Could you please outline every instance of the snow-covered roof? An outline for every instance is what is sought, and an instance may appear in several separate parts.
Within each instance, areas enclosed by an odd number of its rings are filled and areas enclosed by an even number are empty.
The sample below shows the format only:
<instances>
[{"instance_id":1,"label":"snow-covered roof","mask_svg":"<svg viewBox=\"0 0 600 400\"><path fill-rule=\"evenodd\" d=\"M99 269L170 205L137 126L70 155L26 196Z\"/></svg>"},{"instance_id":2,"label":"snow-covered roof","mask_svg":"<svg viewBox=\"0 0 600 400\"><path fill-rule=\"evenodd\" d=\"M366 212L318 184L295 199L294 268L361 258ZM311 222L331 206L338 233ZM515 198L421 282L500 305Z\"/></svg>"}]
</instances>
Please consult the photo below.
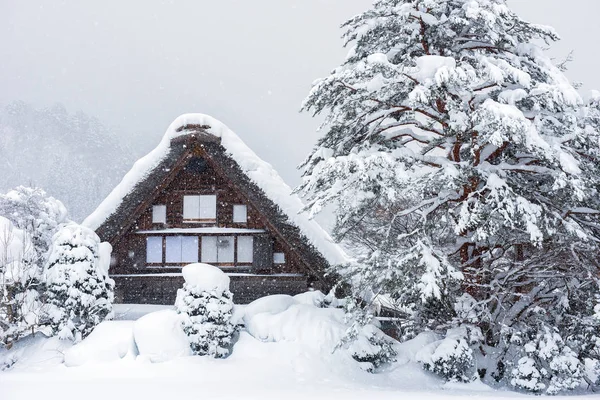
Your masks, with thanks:
<instances>
[{"instance_id":1,"label":"snow-covered roof","mask_svg":"<svg viewBox=\"0 0 600 400\"><path fill-rule=\"evenodd\" d=\"M202 127L203 131L220 139L220 143L225 149L227 153L239 166L249 179L259 187L271 201L277 205L288 218L290 223L298 227L301 232L331 265L346 263L350 259L341 248L319 224L300 211L304 205L300 199L283 180L270 164L261 159L232 131L223 123L207 115L201 114L183 114L171 123L158 146L148 154L136 162L132 168L94 212L85 219L83 225L96 230L113 214L117 211L123 200L137 185L150 175L153 171L170 153L172 140L196 132L181 128L188 126Z\"/></svg>"}]
</instances>

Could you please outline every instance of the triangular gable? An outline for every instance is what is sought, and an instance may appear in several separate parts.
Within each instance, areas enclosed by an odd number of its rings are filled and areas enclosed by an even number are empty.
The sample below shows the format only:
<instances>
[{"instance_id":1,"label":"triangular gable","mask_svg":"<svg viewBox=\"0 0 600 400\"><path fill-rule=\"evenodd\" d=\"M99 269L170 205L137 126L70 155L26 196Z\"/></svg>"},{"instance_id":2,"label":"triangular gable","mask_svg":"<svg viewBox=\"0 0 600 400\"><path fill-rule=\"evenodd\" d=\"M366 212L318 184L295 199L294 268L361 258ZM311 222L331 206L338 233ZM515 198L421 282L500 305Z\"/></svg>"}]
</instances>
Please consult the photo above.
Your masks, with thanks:
<instances>
[{"instance_id":1,"label":"triangular gable","mask_svg":"<svg viewBox=\"0 0 600 400\"><path fill-rule=\"evenodd\" d=\"M174 129L172 124L160 145L154 152L137 163L153 165L145 171L138 171L134 168L98 208L84 223L97 231L102 239L114 243L131 225L163 188L167 186L185 164L187 159L193 152L205 154L217 172L226 177L259 213L265 217L270 229L288 245L310 272L325 282L324 271L328 266L346 260L344 252L331 242L331 238L313 221L303 221L302 216L294 215L290 216L289 203L298 211L297 203L301 204L279 177L268 164L258 164L272 181L266 183L254 176L254 181L240 164L240 154L245 157L242 163L246 168L249 160L256 164L258 157L236 137L226 137L234 146L222 143L223 136L219 137L208 131L212 126L198 123L181 123ZM256 179L273 194L272 186L276 184L284 186L276 189L275 194L287 202L287 213L257 184ZM326 246L328 258L315 246L315 235L319 241L319 234L323 242L316 242L320 247ZM156 160L157 149L161 149L160 160ZM300 219L301 224L293 223L290 219ZM306 235L306 226L310 234L312 241ZM238 153L231 151L233 146ZM299 225L304 225L305 230L301 229Z\"/></svg>"}]
</instances>

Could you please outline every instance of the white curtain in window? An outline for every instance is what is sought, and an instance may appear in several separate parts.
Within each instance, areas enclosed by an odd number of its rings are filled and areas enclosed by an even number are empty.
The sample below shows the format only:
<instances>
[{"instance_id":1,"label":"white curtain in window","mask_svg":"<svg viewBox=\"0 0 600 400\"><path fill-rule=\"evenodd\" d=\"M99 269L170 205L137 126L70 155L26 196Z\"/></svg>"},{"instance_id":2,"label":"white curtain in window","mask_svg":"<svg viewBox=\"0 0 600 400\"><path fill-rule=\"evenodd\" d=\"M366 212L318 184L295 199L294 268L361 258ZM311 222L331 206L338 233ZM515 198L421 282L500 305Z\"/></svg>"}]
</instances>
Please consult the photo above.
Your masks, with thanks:
<instances>
[{"instance_id":1,"label":"white curtain in window","mask_svg":"<svg viewBox=\"0 0 600 400\"><path fill-rule=\"evenodd\" d=\"M285 254L283 253L273 253L273 262L276 264L285 264Z\"/></svg>"},{"instance_id":2,"label":"white curtain in window","mask_svg":"<svg viewBox=\"0 0 600 400\"><path fill-rule=\"evenodd\" d=\"M183 219L198 219L200 214L200 196L189 196L185 195L183 203Z\"/></svg>"},{"instance_id":3,"label":"white curtain in window","mask_svg":"<svg viewBox=\"0 0 600 400\"><path fill-rule=\"evenodd\" d=\"M216 219L216 195L201 195L199 201L200 206L199 207L199 218L204 219Z\"/></svg>"},{"instance_id":4,"label":"white curtain in window","mask_svg":"<svg viewBox=\"0 0 600 400\"><path fill-rule=\"evenodd\" d=\"M166 223L166 205L154 205L152 211L152 222L155 223Z\"/></svg>"},{"instance_id":5,"label":"white curtain in window","mask_svg":"<svg viewBox=\"0 0 600 400\"><path fill-rule=\"evenodd\" d=\"M245 205L234 205L233 208L233 222L236 223L246 223L247 221L247 206Z\"/></svg>"},{"instance_id":6,"label":"white curtain in window","mask_svg":"<svg viewBox=\"0 0 600 400\"><path fill-rule=\"evenodd\" d=\"M201 258L202 262L209 263L213 263L217 262L217 236L203 236L201 240Z\"/></svg>"},{"instance_id":7,"label":"white curtain in window","mask_svg":"<svg viewBox=\"0 0 600 400\"><path fill-rule=\"evenodd\" d=\"M217 261L220 263L234 263L234 236L219 236L217 243Z\"/></svg>"},{"instance_id":8,"label":"white curtain in window","mask_svg":"<svg viewBox=\"0 0 600 400\"><path fill-rule=\"evenodd\" d=\"M163 237L151 236L146 238L146 263L162 263L162 256L163 248L162 243Z\"/></svg>"},{"instance_id":9,"label":"white curtain in window","mask_svg":"<svg viewBox=\"0 0 600 400\"><path fill-rule=\"evenodd\" d=\"M166 236L166 250L165 259L167 263L174 263L181 262L181 242L182 236Z\"/></svg>"},{"instance_id":10,"label":"white curtain in window","mask_svg":"<svg viewBox=\"0 0 600 400\"><path fill-rule=\"evenodd\" d=\"M242 263L251 263L253 260L253 236L237 236L237 262Z\"/></svg>"},{"instance_id":11,"label":"white curtain in window","mask_svg":"<svg viewBox=\"0 0 600 400\"><path fill-rule=\"evenodd\" d=\"M183 236L181 242L181 261L185 263L191 263L198 262L198 237L194 236Z\"/></svg>"},{"instance_id":12,"label":"white curtain in window","mask_svg":"<svg viewBox=\"0 0 600 400\"><path fill-rule=\"evenodd\" d=\"M166 253L165 257L167 263L192 263L198 261L198 238L193 236L168 236L166 239Z\"/></svg>"}]
</instances>

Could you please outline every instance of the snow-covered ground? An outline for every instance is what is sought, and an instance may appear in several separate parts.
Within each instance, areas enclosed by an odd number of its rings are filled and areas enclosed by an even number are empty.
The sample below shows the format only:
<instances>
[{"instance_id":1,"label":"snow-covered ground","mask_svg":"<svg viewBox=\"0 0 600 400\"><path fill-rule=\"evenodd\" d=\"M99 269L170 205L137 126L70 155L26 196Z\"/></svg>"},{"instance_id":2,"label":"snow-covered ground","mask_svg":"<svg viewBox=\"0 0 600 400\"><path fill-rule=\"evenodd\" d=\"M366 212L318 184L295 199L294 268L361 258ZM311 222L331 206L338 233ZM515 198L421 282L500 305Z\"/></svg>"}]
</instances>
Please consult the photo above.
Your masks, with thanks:
<instances>
[{"instance_id":1,"label":"snow-covered ground","mask_svg":"<svg viewBox=\"0 0 600 400\"><path fill-rule=\"evenodd\" d=\"M366 373L347 353L341 351L331 352L331 345L336 339L335 309L318 309L310 304L315 297L304 294L296 298L272 296L250 307L236 309L236 314L249 325L248 330L242 330L230 357L221 359L185 355L190 351L184 337L174 329L177 315L171 306L118 305L115 311L118 320L101 323L81 344L73 346L69 342L40 336L27 338L17 343L10 352L0 351L0 363L9 362L10 356L18 360L11 369L0 373L0 400L42 399L47 400L94 399L170 399L174 398L287 400L298 399L455 399L467 396L476 399L531 397L492 389L480 383L464 384L446 384L424 371L413 361L417 350L427 344L427 337L398 347L398 362L390 370L377 374ZM250 327L260 321L260 329Z\"/></svg>"}]
</instances>

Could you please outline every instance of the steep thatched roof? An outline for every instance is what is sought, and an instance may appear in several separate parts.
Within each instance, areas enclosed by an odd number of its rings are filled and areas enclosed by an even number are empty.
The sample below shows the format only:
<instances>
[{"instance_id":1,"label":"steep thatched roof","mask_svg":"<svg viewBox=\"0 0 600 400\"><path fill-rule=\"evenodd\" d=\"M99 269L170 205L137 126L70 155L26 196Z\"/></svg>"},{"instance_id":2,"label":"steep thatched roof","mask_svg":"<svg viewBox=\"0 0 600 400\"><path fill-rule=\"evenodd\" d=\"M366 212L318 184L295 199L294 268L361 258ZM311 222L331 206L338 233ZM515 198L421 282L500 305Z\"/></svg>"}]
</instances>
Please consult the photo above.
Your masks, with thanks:
<instances>
[{"instance_id":1,"label":"steep thatched roof","mask_svg":"<svg viewBox=\"0 0 600 400\"><path fill-rule=\"evenodd\" d=\"M348 258L345 253L315 221L300 212L303 204L268 163L263 161L223 124L207 116L195 114L181 116L170 126L159 146L145 157L139 160L123 180L85 221L85 225L95 230L103 240L113 242L129 229L131 225L149 204L194 154L200 153L212 164L216 171L226 177L268 221L270 229L282 238L314 274L323 279L323 272L328 266L347 262Z\"/></svg>"}]
</instances>

